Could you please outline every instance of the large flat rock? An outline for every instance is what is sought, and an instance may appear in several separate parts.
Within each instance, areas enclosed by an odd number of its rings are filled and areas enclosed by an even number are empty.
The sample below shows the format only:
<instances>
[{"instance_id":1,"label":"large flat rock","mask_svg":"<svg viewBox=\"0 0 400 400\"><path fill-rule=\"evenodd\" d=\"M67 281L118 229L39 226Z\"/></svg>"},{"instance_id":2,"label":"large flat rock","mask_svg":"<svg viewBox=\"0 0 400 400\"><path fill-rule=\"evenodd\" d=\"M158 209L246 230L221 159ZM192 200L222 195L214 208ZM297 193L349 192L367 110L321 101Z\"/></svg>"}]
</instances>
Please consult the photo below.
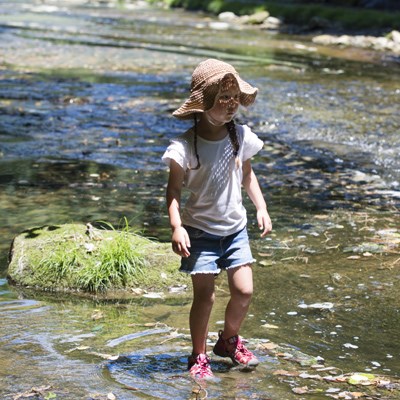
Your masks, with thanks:
<instances>
[{"instance_id":1,"label":"large flat rock","mask_svg":"<svg viewBox=\"0 0 400 400\"><path fill-rule=\"evenodd\" d=\"M128 230L102 229L95 228L90 224L65 224L60 225L36 227L25 231L15 237L11 246L8 269L8 278L11 283L20 286L49 291L63 291L95 293L121 291L137 292L137 289L148 290L166 290L172 286L187 284L188 277L178 271L180 258L172 251L169 243L161 243L144 237Z\"/></svg>"}]
</instances>

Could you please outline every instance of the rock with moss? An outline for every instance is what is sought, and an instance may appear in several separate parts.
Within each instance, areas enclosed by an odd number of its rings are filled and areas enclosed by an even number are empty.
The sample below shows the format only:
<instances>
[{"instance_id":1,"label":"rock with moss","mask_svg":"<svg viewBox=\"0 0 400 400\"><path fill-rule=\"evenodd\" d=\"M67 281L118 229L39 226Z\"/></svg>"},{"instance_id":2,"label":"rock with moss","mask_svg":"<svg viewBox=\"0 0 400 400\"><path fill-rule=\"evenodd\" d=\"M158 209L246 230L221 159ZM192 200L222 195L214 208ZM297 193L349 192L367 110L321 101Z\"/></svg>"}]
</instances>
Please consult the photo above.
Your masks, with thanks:
<instances>
[{"instance_id":1,"label":"rock with moss","mask_svg":"<svg viewBox=\"0 0 400 400\"><path fill-rule=\"evenodd\" d=\"M165 291L172 287L187 285L187 277L178 271L179 265L179 257L173 253L168 243L161 243L144 237L133 232L129 229L117 230L109 226L105 229L94 228L91 224L66 224L60 225L38 227L26 230L14 238L10 251L8 270L8 278L11 283L20 286L49 291L62 291L84 293L100 293L122 291L135 292L139 289Z\"/></svg>"}]
</instances>

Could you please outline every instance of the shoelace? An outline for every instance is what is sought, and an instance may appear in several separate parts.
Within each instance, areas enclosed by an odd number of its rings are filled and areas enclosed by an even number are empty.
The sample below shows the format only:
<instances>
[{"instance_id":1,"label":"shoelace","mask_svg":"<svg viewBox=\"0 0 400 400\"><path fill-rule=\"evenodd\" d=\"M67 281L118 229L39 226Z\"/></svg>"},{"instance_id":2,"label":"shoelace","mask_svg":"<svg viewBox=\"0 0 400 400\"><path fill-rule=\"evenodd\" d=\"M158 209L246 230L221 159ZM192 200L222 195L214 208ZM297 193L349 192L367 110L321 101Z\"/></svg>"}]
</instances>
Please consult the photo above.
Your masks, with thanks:
<instances>
[{"instance_id":1,"label":"shoelace","mask_svg":"<svg viewBox=\"0 0 400 400\"><path fill-rule=\"evenodd\" d=\"M209 361L207 357L198 357L195 364L194 365L191 369L191 371L194 370L193 372L196 374L207 375L212 375L211 371L210 370Z\"/></svg>"},{"instance_id":2,"label":"shoelace","mask_svg":"<svg viewBox=\"0 0 400 400\"><path fill-rule=\"evenodd\" d=\"M236 349L236 353L240 353L241 354L241 358L250 358L250 359L254 357L251 351L248 350L243 344L239 338Z\"/></svg>"}]
</instances>

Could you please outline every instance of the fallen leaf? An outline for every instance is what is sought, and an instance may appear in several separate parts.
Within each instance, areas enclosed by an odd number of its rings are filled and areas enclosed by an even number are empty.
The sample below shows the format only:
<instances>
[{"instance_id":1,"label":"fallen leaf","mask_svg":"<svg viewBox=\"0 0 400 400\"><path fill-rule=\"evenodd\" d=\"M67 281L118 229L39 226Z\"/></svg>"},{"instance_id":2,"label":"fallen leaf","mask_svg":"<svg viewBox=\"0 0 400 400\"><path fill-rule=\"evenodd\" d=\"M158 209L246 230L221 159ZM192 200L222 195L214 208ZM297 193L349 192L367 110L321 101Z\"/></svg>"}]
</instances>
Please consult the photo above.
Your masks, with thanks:
<instances>
[{"instance_id":1,"label":"fallen leaf","mask_svg":"<svg viewBox=\"0 0 400 400\"><path fill-rule=\"evenodd\" d=\"M278 329L280 328L276 325L266 323L266 324L261 325L261 327L268 329Z\"/></svg>"},{"instance_id":2,"label":"fallen leaf","mask_svg":"<svg viewBox=\"0 0 400 400\"><path fill-rule=\"evenodd\" d=\"M273 350L279 347L279 345L271 342L267 342L269 343L263 343L259 345L260 350L261 349L268 350Z\"/></svg>"},{"instance_id":3,"label":"fallen leaf","mask_svg":"<svg viewBox=\"0 0 400 400\"><path fill-rule=\"evenodd\" d=\"M334 304L330 302L323 302L319 303L315 303L307 305L308 304L303 303L299 304L298 307L304 309L318 309L322 310L327 309L329 310L333 308L334 306Z\"/></svg>"},{"instance_id":4,"label":"fallen leaf","mask_svg":"<svg viewBox=\"0 0 400 400\"><path fill-rule=\"evenodd\" d=\"M326 390L326 393L337 393L341 391L343 389L337 388L330 388Z\"/></svg>"},{"instance_id":5,"label":"fallen leaf","mask_svg":"<svg viewBox=\"0 0 400 400\"><path fill-rule=\"evenodd\" d=\"M271 260L261 260L263 261L259 261L259 264L263 266L269 266L273 265L273 261Z\"/></svg>"},{"instance_id":6,"label":"fallen leaf","mask_svg":"<svg viewBox=\"0 0 400 400\"><path fill-rule=\"evenodd\" d=\"M323 367L325 366L318 364L314 364L316 365L312 365L311 368L319 370L317 371L319 372L335 371L338 369L335 367Z\"/></svg>"},{"instance_id":7,"label":"fallen leaf","mask_svg":"<svg viewBox=\"0 0 400 400\"><path fill-rule=\"evenodd\" d=\"M71 349L65 351L65 353L69 353L74 351L76 350L83 351L81 350L86 350L90 348L89 346L77 346L79 347L75 347Z\"/></svg>"},{"instance_id":8,"label":"fallen leaf","mask_svg":"<svg viewBox=\"0 0 400 400\"><path fill-rule=\"evenodd\" d=\"M297 371L278 370L277 370L273 372L273 375L286 376L299 376L299 372Z\"/></svg>"},{"instance_id":9,"label":"fallen leaf","mask_svg":"<svg viewBox=\"0 0 400 400\"><path fill-rule=\"evenodd\" d=\"M94 310L91 316L92 321L93 320L96 320L104 318L104 313L102 311L98 310Z\"/></svg>"},{"instance_id":10,"label":"fallen leaf","mask_svg":"<svg viewBox=\"0 0 400 400\"><path fill-rule=\"evenodd\" d=\"M299 373L299 377L305 379L315 379L320 380L322 379L320 375L318 375L314 374L314 375L306 373L307 372L304 372L300 374Z\"/></svg>"},{"instance_id":11,"label":"fallen leaf","mask_svg":"<svg viewBox=\"0 0 400 400\"><path fill-rule=\"evenodd\" d=\"M352 397L357 399L365 396L366 396L366 394L362 392L351 392L351 395L354 396Z\"/></svg>"},{"instance_id":12,"label":"fallen leaf","mask_svg":"<svg viewBox=\"0 0 400 400\"><path fill-rule=\"evenodd\" d=\"M362 397L366 396L366 394L361 392L354 392L344 391L340 393L339 392L338 398L340 399L351 400L358 399Z\"/></svg>"},{"instance_id":13,"label":"fallen leaf","mask_svg":"<svg viewBox=\"0 0 400 400\"><path fill-rule=\"evenodd\" d=\"M292 391L296 394L305 394L309 393L309 390L307 386L302 386L304 387L297 387L292 389Z\"/></svg>"},{"instance_id":14,"label":"fallen leaf","mask_svg":"<svg viewBox=\"0 0 400 400\"><path fill-rule=\"evenodd\" d=\"M91 354L95 356L100 357L100 358L108 360L113 361L117 360L119 357L119 355L112 355L103 353L93 352L89 352L89 354Z\"/></svg>"},{"instance_id":15,"label":"fallen leaf","mask_svg":"<svg viewBox=\"0 0 400 400\"><path fill-rule=\"evenodd\" d=\"M342 383L347 382L348 378L343 376L344 375L339 375L341 376L327 376L323 377L323 380L330 382Z\"/></svg>"},{"instance_id":16,"label":"fallen leaf","mask_svg":"<svg viewBox=\"0 0 400 400\"><path fill-rule=\"evenodd\" d=\"M370 385L374 384L373 379L374 381L375 377L373 374L361 373L356 373L352 375L351 375L348 380L348 383L352 385L356 385L360 384L365 385Z\"/></svg>"},{"instance_id":17,"label":"fallen leaf","mask_svg":"<svg viewBox=\"0 0 400 400\"><path fill-rule=\"evenodd\" d=\"M258 253L259 256L264 257L269 257L273 255L273 253Z\"/></svg>"}]
</instances>

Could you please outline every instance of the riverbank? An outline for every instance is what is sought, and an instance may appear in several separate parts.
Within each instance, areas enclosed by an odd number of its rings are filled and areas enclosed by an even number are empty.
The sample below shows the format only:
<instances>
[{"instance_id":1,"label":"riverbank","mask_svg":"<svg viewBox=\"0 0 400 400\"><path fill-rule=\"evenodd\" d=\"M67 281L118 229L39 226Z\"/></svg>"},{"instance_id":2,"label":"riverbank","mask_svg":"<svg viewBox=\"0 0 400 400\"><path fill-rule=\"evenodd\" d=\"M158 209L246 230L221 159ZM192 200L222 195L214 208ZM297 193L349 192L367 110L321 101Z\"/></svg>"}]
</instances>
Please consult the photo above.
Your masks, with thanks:
<instances>
[{"instance_id":1,"label":"riverbank","mask_svg":"<svg viewBox=\"0 0 400 400\"><path fill-rule=\"evenodd\" d=\"M240 2L213 2L207 1L199 3L192 1L184 2L177 0L164 2L173 7L182 7L189 10L201 10L218 16L220 23L214 23L213 27L221 30L233 28L240 26L251 26L261 30L276 33L303 35L311 37L311 41L317 45L347 47L351 47L387 53L395 56L394 60L400 56L400 12L395 12L347 7L334 7L327 5L305 4L280 4L273 2L263 2L263 4L248 2L244 4Z\"/></svg>"},{"instance_id":2,"label":"riverbank","mask_svg":"<svg viewBox=\"0 0 400 400\"><path fill-rule=\"evenodd\" d=\"M300 399L291 389L306 387L323 391L310 394L313 400L326 400L329 388L348 390L348 385L307 378L310 374L325 377L325 372L304 368L304 378L273 374L277 369L298 370L289 347L309 356L324 358L327 369L333 366L340 372L356 372L398 378L400 374L398 341L400 293L398 231L400 225L398 187L400 181L398 96L400 77L396 66L383 67L340 50L314 45L298 36L261 33L255 28L220 32L209 27L209 22L220 22L210 15L151 7L140 9L110 7L108 3L67 2L61 3L8 2L3 8L0 48L4 59L0 88L2 116L0 179L1 229L4 260L12 238L27 227L90 221L109 221L116 226L124 214L137 231L170 245L171 232L165 207L165 186L169 175L160 159L170 139L184 130L187 124L172 118L171 111L186 98L194 65L207 56L229 60L247 80L260 89L257 100L251 109L240 111L239 120L249 124L266 145L253 164L273 218L274 230L268 238L260 239L253 206L248 202L249 233L256 260L253 301L241 333L246 338L283 345L282 357L256 350L263 362L251 375L227 369L221 361L215 363L219 383L207 387L209 399L246 398ZM9 398L49 384L59 400L114 397L118 399L143 398L186 400L191 397L192 382L187 379L186 362L191 349L188 329L191 291L158 299L132 294L116 301L24 290L11 286L0 280L1 297L0 348L0 397ZM221 329L230 291L224 273L216 279L216 300L210 320L210 333ZM107 364L102 354L122 357ZM172 328L171 332L155 333L165 326ZM316 303L330 308L316 309ZM216 337L210 335L210 348Z\"/></svg>"},{"instance_id":3,"label":"riverbank","mask_svg":"<svg viewBox=\"0 0 400 400\"><path fill-rule=\"evenodd\" d=\"M284 29L289 30L293 33L318 30L323 30L326 32L362 34L371 33L371 34L380 35L400 28L400 12L351 7L342 7L323 4L306 4L272 1L250 1L246 2L234 1L216 1L208 0L200 2L193 0L161 0L162 3L170 7L180 7L190 10L200 10L217 15L223 12L232 12L240 16L252 14L266 11L272 16L281 19L285 25ZM150 0L153 4L154 0Z\"/></svg>"}]
</instances>

